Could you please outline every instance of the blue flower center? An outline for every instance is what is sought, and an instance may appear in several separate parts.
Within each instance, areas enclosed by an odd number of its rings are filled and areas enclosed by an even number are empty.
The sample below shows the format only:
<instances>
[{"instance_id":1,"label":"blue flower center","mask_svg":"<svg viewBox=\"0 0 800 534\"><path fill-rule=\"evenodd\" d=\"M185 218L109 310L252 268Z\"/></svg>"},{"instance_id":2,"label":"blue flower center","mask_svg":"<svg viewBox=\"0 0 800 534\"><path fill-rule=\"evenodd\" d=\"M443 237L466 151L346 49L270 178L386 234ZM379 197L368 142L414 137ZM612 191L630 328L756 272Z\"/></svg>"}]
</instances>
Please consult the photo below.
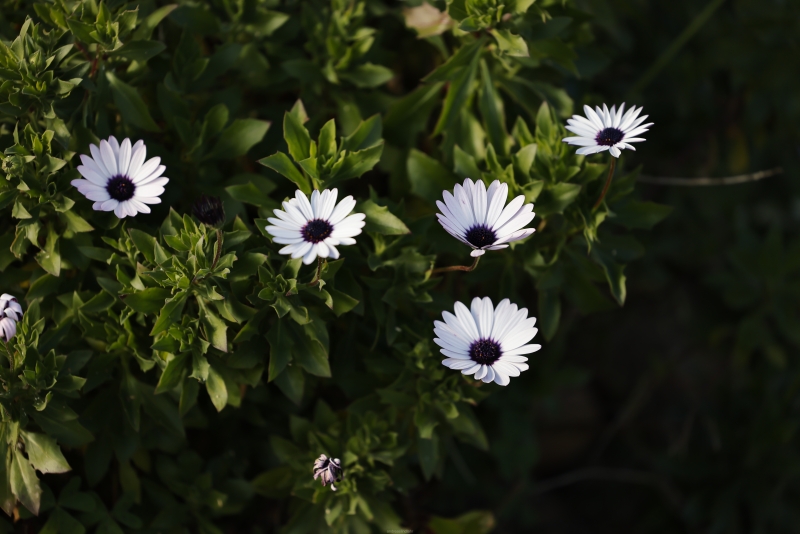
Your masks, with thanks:
<instances>
[{"instance_id":1,"label":"blue flower center","mask_svg":"<svg viewBox=\"0 0 800 534\"><path fill-rule=\"evenodd\" d=\"M134 195L136 186L127 176L121 175L114 176L107 182L106 187L108 193L111 198L120 202L131 199Z\"/></svg>"},{"instance_id":2,"label":"blue flower center","mask_svg":"<svg viewBox=\"0 0 800 534\"><path fill-rule=\"evenodd\" d=\"M624 133L620 130L616 128L610 127L602 130L598 133L596 137L596 141L599 145L606 146L612 146L621 141L624 137Z\"/></svg>"},{"instance_id":3,"label":"blue flower center","mask_svg":"<svg viewBox=\"0 0 800 534\"><path fill-rule=\"evenodd\" d=\"M333 227L328 221L321 219L315 219L310 221L302 228L301 233L305 241L310 242L315 244L320 242L332 235Z\"/></svg>"},{"instance_id":4,"label":"blue flower center","mask_svg":"<svg viewBox=\"0 0 800 534\"><path fill-rule=\"evenodd\" d=\"M481 339L471 343L469 350L469 357L475 362L484 365L491 365L501 357L502 353L499 343L491 339Z\"/></svg>"},{"instance_id":5,"label":"blue flower center","mask_svg":"<svg viewBox=\"0 0 800 534\"><path fill-rule=\"evenodd\" d=\"M469 229L466 234L466 239L470 244L479 249L493 244L496 240L496 235L494 231L485 225L476 225Z\"/></svg>"}]
</instances>

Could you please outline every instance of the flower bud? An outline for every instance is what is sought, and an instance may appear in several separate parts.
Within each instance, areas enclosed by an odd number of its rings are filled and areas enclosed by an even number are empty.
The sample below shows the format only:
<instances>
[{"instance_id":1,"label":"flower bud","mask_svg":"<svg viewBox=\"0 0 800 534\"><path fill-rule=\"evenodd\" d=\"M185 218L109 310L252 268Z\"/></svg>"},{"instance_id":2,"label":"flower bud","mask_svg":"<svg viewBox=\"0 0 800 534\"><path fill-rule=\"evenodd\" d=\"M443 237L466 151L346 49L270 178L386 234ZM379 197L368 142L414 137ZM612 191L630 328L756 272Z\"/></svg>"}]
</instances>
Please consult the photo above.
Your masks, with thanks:
<instances>
[{"instance_id":1,"label":"flower bud","mask_svg":"<svg viewBox=\"0 0 800 534\"><path fill-rule=\"evenodd\" d=\"M221 227L225 219L225 214L222 202L220 198L203 195L194 203L192 210L195 217L202 223L210 227L215 228Z\"/></svg>"}]
</instances>

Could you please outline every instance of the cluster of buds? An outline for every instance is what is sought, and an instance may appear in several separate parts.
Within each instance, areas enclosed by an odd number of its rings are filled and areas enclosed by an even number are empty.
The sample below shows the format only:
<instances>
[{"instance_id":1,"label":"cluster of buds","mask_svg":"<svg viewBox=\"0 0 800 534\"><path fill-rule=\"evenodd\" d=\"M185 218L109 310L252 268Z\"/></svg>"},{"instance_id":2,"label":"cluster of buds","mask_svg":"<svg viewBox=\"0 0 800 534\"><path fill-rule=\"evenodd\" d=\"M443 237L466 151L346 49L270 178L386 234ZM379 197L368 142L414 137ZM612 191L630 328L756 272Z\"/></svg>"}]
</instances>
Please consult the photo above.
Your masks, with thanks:
<instances>
[{"instance_id":1,"label":"cluster of buds","mask_svg":"<svg viewBox=\"0 0 800 534\"><path fill-rule=\"evenodd\" d=\"M314 462L313 474L315 481L319 476L323 486L330 484L332 490L336 492L336 488L333 482L339 482L343 477L343 471L340 460L337 458L328 458L324 453Z\"/></svg>"},{"instance_id":2,"label":"cluster of buds","mask_svg":"<svg viewBox=\"0 0 800 534\"><path fill-rule=\"evenodd\" d=\"M7 342L16 335L17 327L17 322L22 319L23 314L22 307L15 297L9 294L3 294L0 297L0 340Z\"/></svg>"}]
</instances>

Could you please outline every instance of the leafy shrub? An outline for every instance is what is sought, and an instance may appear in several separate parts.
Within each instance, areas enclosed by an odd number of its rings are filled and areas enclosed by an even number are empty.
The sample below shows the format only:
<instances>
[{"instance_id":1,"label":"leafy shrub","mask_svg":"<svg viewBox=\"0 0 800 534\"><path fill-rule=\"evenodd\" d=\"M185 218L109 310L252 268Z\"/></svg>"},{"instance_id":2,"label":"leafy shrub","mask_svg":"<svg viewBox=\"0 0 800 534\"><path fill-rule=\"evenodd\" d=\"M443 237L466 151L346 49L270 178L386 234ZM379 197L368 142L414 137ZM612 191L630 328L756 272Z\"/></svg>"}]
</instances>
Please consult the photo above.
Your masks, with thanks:
<instances>
[{"instance_id":1,"label":"leafy shrub","mask_svg":"<svg viewBox=\"0 0 800 534\"><path fill-rule=\"evenodd\" d=\"M433 516L425 507L400 504L446 477L451 467L470 479L465 453L481 462L490 442L474 407L498 390L445 368L433 340L432 321L456 301L484 295L535 308L546 341L557 333L564 303L588 314L626 301L625 265L644 253L632 230L650 228L669 213L665 207L632 198L636 171L618 175L599 210L593 208L607 176L605 159L579 156L561 140L574 103L563 87L579 73L574 50L593 40L587 15L568 2L468 0L404 7L373 0L133 3L87 1L6 3L2 10L0 114L5 181L0 192L3 289L26 303L16 336L1 347L7 361L0 368L4 461L0 466L0 504L19 526L49 532L191 531L214 532L279 528L287 532L366 532L426 526L435 532L487 532L495 522L491 513L469 503L456 520ZM469 251L435 224L436 200L465 177L501 182L536 206L538 232L532 238L486 256L474 272L437 275L432 269L464 262ZM355 197L367 223L357 245L342 248L342 259L322 262L319 284L313 267L282 255L264 227L284 197L333 186ZM152 213L124 219L93 208L72 185L81 153L110 136L144 140L150 157L160 157L170 181ZM192 204L202 195L222 196L227 217L221 232L192 219ZM319 454L340 458L346 474L335 493L310 476ZM532 465L524 450L502 459L503 471Z\"/></svg>"}]
</instances>

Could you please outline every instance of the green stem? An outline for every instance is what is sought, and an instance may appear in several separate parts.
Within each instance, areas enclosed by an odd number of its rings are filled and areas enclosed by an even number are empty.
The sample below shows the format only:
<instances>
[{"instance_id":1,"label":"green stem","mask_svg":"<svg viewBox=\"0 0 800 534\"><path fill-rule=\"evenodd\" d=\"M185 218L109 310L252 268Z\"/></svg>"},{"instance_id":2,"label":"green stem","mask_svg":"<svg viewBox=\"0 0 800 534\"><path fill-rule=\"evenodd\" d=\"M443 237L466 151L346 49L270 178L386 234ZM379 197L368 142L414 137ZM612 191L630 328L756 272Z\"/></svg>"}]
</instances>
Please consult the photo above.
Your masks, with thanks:
<instances>
[{"instance_id":1,"label":"green stem","mask_svg":"<svg viewBox=\"0 0 800 534\"><path fill-rule=\"evenodd\" d=\"M313 280L309 283L309 287L312 287L318 284L320 280L321 273L322 267L322 258L318 256L318 264L315 276Z\"/></svg>"},{"instance_id":2,"label":"green stem","mask_svg":"<svg viewBox=\"0 0 800 534\"><path fill-rule=\"evenodd\" d=\"M601 194L594 205L592 209L594 210L598 208L604 199L610 186L614 172L616 164L616 158L611 155L611 160L608 175Z\"/></svg>"}]
</instances>

